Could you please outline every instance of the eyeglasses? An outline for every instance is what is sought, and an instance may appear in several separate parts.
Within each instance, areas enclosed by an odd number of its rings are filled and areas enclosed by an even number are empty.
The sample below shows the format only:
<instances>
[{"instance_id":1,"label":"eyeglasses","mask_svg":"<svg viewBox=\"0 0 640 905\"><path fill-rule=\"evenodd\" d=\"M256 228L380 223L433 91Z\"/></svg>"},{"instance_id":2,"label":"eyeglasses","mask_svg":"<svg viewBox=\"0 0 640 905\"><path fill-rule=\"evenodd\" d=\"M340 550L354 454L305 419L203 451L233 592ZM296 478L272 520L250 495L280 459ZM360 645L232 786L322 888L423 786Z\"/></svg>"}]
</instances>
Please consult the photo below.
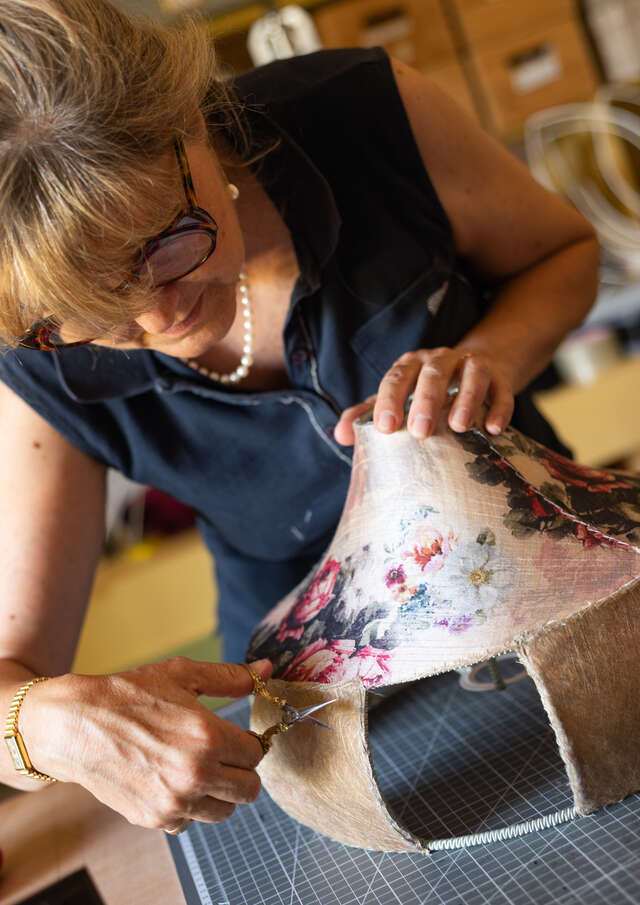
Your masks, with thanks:
<instances>
[{"instance_id":1,"label":"eyeglasses","mask_svg":"<svg viewBox=\"0 0 640 905\"><path fill-rule=\"evenodd\" d=\"M168 227L163 232L146 243L129 279L118 288L134 281L145 268L151 279L152 286L158 288L185 277L207 261L216 248L218 226L213 217L206 211L198 206L185 147L182 138L175 138L174 147L180 169L187 203ZM48 317L34 324L18 341L19 345L26 348L48 351L87 344L95 339L71 339L81 334L80 327L70 322L60 323L54 318Z\"/></svg>"}]
</instances>

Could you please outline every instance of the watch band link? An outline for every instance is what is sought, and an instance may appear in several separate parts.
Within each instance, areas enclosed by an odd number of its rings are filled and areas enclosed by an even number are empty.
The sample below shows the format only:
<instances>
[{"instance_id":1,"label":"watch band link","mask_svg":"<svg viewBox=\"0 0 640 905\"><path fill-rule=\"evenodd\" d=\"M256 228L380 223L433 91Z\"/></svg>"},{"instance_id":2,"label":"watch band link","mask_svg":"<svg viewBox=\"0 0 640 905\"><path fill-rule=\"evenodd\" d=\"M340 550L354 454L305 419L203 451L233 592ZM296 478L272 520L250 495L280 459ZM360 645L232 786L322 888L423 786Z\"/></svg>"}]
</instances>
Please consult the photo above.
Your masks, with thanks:
<instances>
[{"instance_id":1,"label":"watch band link","mask_svg":"<svg viewBox=\"0 0 640 905\"><path fill-rule=\"evenodd\" d=\"M6 721L4 739L17 772L43 782L52 783L58 780L35 769L31 762L18 727L18 717L24 698L31 687L40 682L48 680L49 676L42 676L31 680L20 687L12 700Z\"/></svg>"}]
</instances>

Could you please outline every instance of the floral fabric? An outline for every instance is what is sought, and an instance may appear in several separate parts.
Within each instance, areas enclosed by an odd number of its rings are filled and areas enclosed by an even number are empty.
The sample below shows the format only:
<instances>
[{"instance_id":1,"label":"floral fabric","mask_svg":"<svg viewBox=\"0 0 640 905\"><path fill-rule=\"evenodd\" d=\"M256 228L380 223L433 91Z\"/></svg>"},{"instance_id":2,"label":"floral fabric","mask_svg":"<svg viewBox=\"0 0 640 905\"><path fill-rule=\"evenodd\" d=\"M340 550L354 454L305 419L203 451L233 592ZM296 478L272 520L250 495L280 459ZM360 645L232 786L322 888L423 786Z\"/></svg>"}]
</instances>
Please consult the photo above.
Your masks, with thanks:
<instances>
[{"instance_id":1,"label":"floral fabric","mask_svg":"<svg viewBox=\"0 0 640 905\"><path fill-rule=\"evenodd\" d=\"M636 476L581 467L511 429L496 440L476 429L461 436L449 431L444 420L435 436L425 441L414 440L405 430L389 436L380 435L369 421L358 426L350 488L343 515L331 545L314 571L261 622L252 638L248 658L270 657L275 664L274 676L292 681L337 682L358 677L369 687L402 682L477 661L512 646L517 639L608 596L640 574L640 479Z\"/></svg>"},{"instance_id":2,"label":"floral fabric","mask_svg":"<svg viewBox=\"0 0 640 905\"><path fill-rule=\"evenodd\" d=\"M470 476L481 483L502 484L509 489L508 502L511 512L506 520L515 534L525 535L532 530L543 530L563 534L572 533L589 545L607 542L629 543L640 548L640 477L626 473L602 470L580 465L550 450L513 429L508 429L501 437L489 439L477 431L465 435L462 442L466 449L476 454L468 469Z\"/></svg>"}]
</instances>

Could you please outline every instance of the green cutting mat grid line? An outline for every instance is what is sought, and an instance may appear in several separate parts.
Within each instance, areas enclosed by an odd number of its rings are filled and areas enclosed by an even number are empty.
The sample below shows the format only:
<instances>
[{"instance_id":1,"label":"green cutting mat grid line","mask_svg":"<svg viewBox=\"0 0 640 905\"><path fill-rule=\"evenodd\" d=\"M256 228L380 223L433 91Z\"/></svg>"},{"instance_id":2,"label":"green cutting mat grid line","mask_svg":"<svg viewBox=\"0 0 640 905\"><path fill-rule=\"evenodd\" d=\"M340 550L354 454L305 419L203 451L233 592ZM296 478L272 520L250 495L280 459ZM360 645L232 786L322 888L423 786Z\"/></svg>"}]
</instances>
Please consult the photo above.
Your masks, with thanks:
<instances>
[{"instance_id":1,"label":"green cutting mat grid line","mask_svg":"<svg viewBox=\"0 0 640 905\"><path fill-rule=\"evenodd\" d=\"M552 905L638 905L640 901L640 796L633 796L594 815L517 839L429 856L368 852L338 844L287 817L263 791L254 805L240 806L229 820L219 825L192 824L187 832L169 841L189 905ZM533 683L528 678L501 692L471 693L461 689L455 672L423 681L382 704L370 716L371 744L376 771L385 798L403 824L418 834L436 837L484 831L539 817L570 805L572 800L552 732ZM249 711L246 699L227 708L220 714L247 728Z\"/></svg>"}]
</instances>

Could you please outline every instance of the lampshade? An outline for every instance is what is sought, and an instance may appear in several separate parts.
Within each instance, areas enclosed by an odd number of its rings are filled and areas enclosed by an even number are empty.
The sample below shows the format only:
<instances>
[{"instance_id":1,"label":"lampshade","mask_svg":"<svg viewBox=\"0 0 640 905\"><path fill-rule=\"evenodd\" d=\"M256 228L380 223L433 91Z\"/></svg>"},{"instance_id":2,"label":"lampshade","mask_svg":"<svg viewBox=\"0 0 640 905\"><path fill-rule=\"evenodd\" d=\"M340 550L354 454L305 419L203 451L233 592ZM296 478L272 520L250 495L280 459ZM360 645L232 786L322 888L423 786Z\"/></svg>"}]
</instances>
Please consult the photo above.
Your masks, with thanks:
<instances>
[{"instance_id":1,"label":"lampshade","mask_svg":"<svg viewBox=\"0 0 640 905\"><path fill-rule=\"evenodd\" d=\"M297 819L343 842L377 850L427 850L429 840L417 838L395 822L382 800L371 765L367 734L367 689L404 683L482 661L505 651L515 651L535 682L556 735L574 797L576 814L585 814L640 789L640 698L635 688L640 622L640 478L629 474L579 466L510 428L495 438L478 426L463 435L449 430L444 412L436 434L421 442L404 429L388 436L376 431L369 414L356 423L353 468L347 500L332 543L309 577L284 598L255 629L247 659L269 657L274 663L273 691L297 707L338 697L322 712L335 733L302 724L276 739L260 768L263 783L277 803ZM263 699L255 699L251 727L260 732L280 717L276 708Z\"/></svg>"}]
</instances>

